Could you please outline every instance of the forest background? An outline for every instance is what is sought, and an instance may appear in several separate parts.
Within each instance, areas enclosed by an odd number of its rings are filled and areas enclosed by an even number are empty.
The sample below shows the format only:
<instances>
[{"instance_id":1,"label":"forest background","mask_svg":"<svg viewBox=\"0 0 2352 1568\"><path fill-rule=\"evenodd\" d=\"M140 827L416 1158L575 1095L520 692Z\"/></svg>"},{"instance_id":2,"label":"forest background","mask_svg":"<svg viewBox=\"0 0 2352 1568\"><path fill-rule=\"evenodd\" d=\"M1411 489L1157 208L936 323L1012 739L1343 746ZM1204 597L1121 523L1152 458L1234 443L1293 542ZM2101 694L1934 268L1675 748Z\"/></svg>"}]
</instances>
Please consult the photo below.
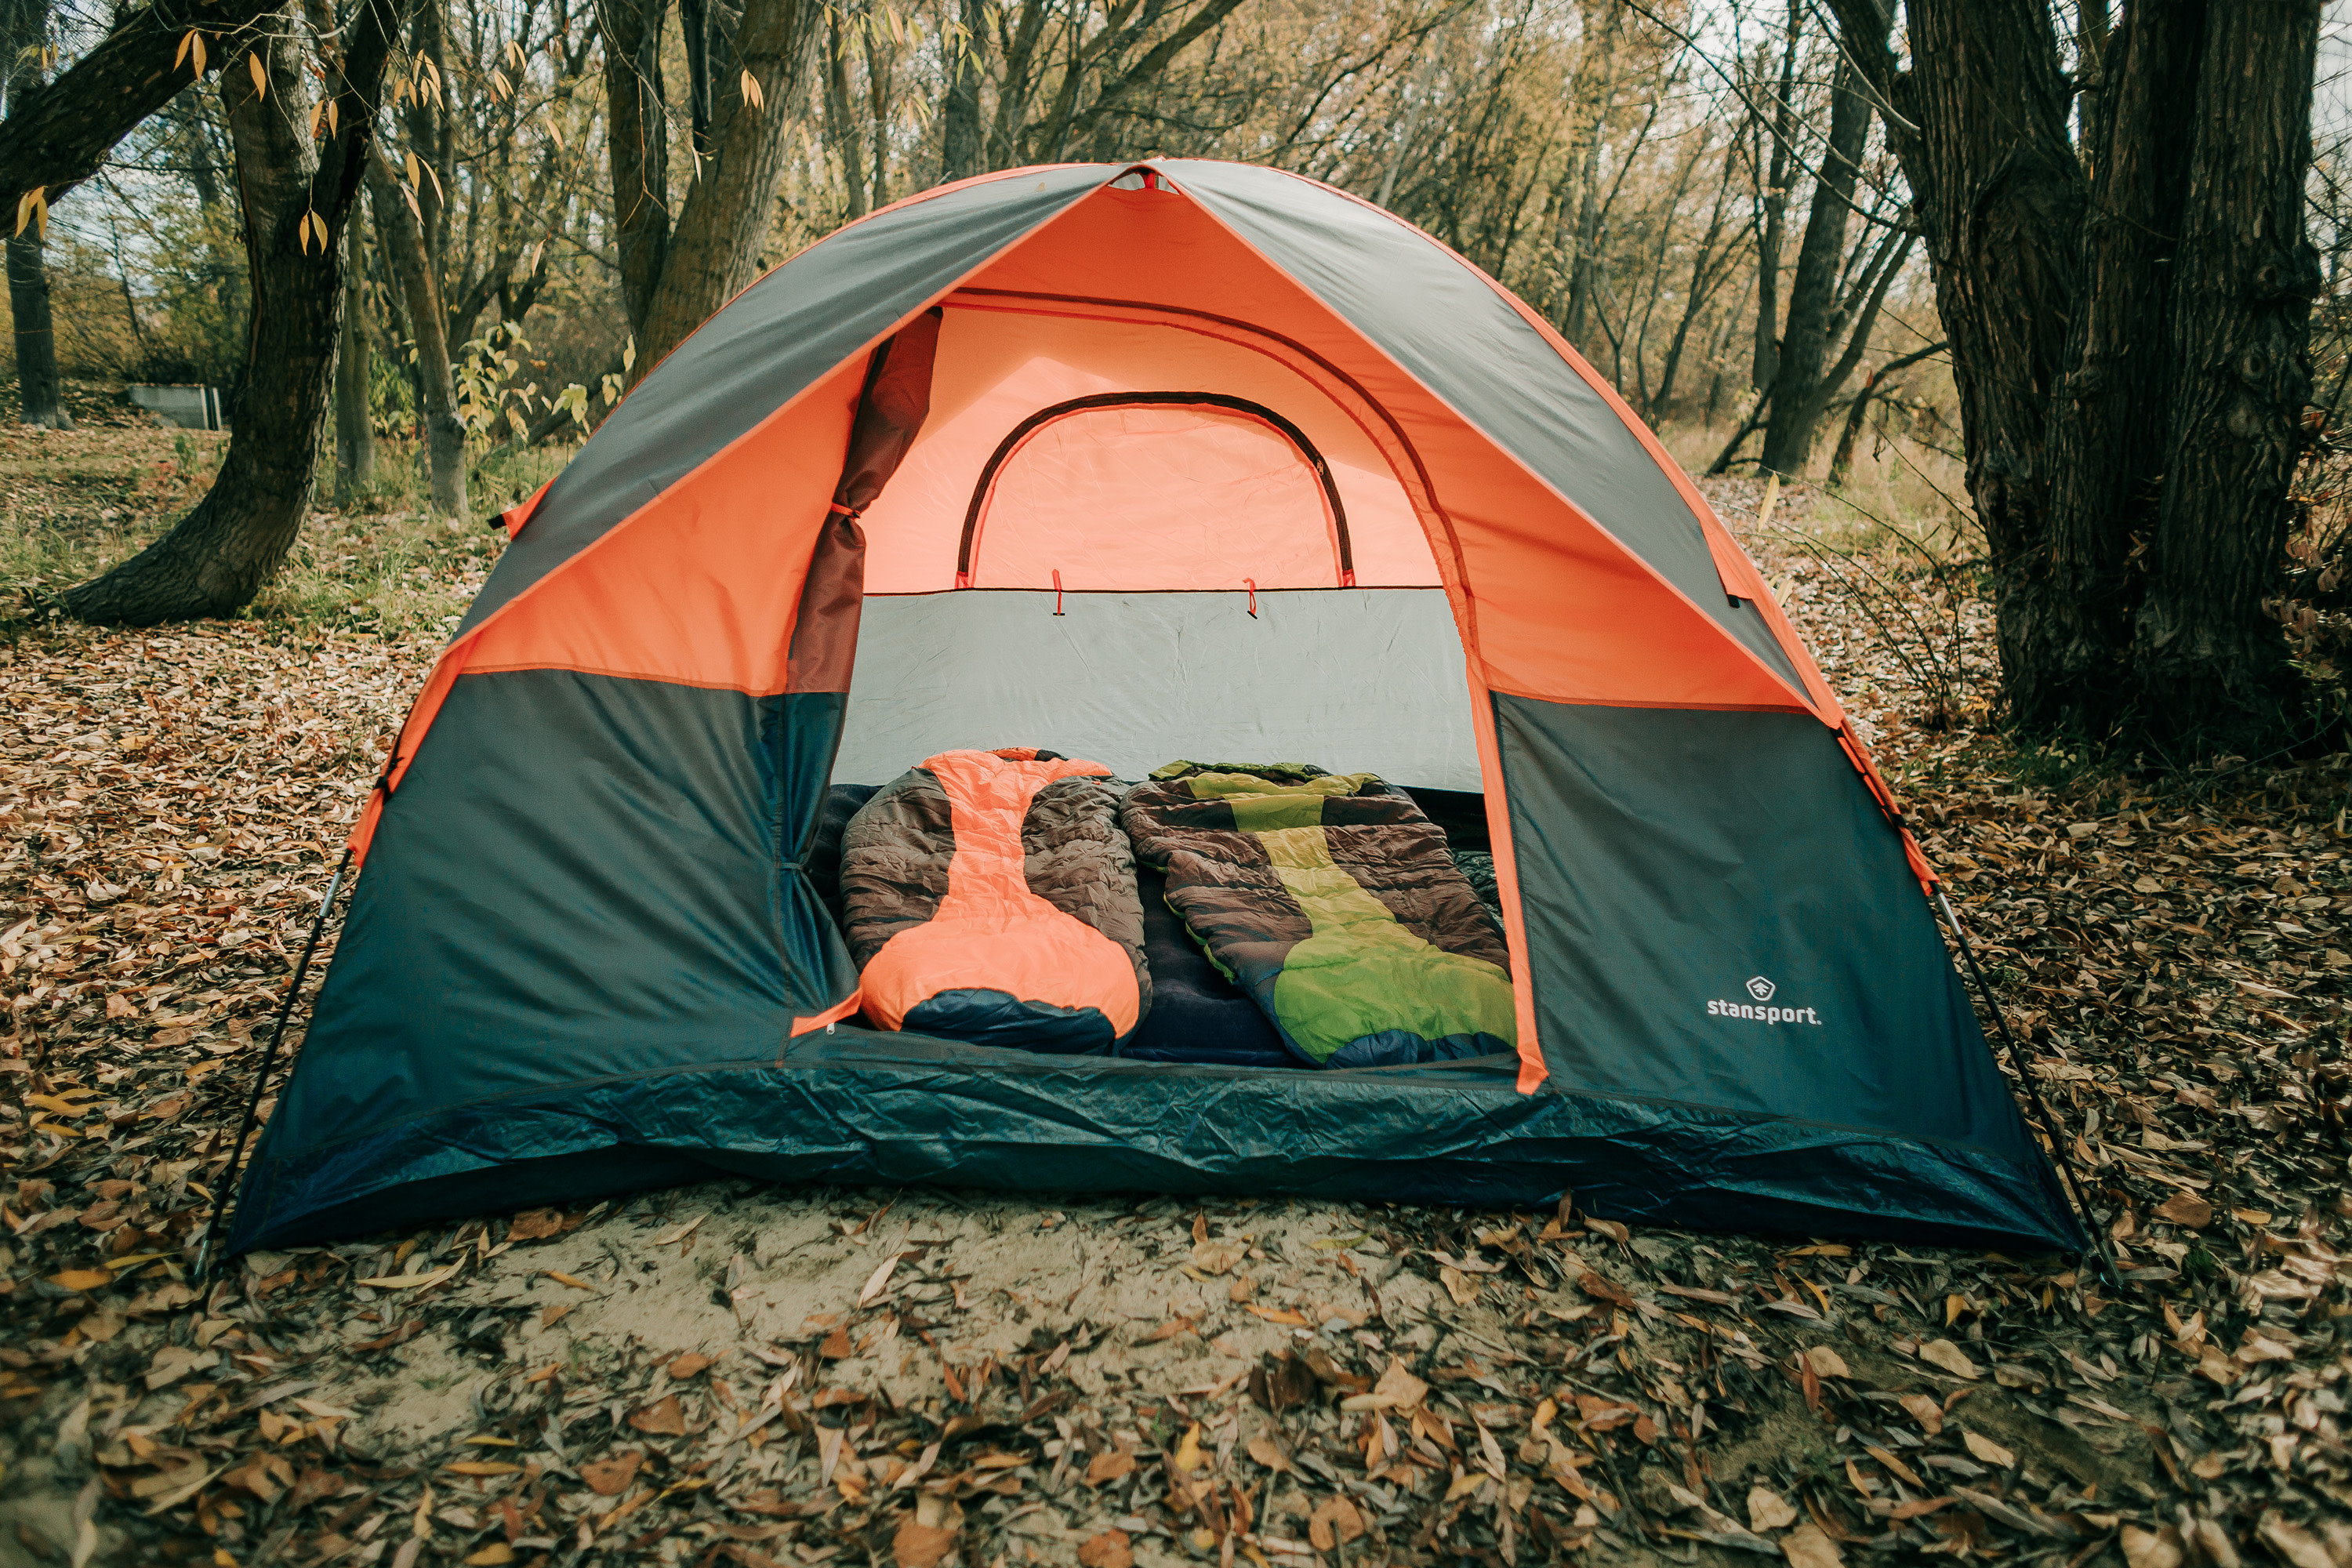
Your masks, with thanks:
<instances>
[{"instance_id":1,"label":"forest background","mask_svg":"<svg viewBox=\"0 0 2352 1568\"><path fill-rule=\"evenodd\" d=\"M1931 4L1902 16L1882 0L402 0L105 10L73 0L11 0L0 12L7 119L0 141L14 363L27 424L68 424L75 397L121 405L129 383L212 384L242 443L182 442L159 483L199 501L172 529L58 527L38 511L11 514L1 546L17 586L85 621L142 624L246 611L296 557L311 500L408 521L483 516L530 492L654 362L750 278L845 222L940 182L1026 163L1172 155L1243 159L1297 171L1390 207L1494 275L1549 319L1696 471L1813 478L1841 498L1858 593L1896 579L1987 595L2000 622L1997 708L2031 731L2172 760L2331 743L2343 723L2352 602L2332 465L2347 372L2342 165L2347 129L2334 13L2310 0ZM1968 700L1943 679L1924 700L1947 722Z\"/></svg>"},{"instance_id":2,"label":"forest background","mask_svg":"<svg viewBox=\"0 0 2352 1568\"><path fill-rule=\"evenodd\" d=\"M0 207L24 423L0 427L0 1562L895 1562L1580 1561L1841 1563L1906 1552L2090 1568L2352 1568L2352 1308L2347 711L2352 519L2343 5L2292 0L1907 0L1900 28L1875 0L154 0L141 8L0 0ZM271 1030L347 826L436 647L505 543L494 514L536 489L657 355L743 279L856 216L950 178L1031 162L1158 154L1252 159L1324 179L1416 222L1525 297L1657 426L1758 560L1874 746L1981 949L2046 1141L2081 1179L2100 1255L2076 1259L1629 1230L1610 1217L1344 1205L1073 1202L700 1186L247 1258L216 1280L193 1268ZM2148 610L2186 588L2227 632L2204 722L2251 690L2270 703L2252 731L2164 731L2145 698L2194 683L2142 648ZM163 430L124 400L132 383L217 386L234 433ZM1956 40L2000 68L1949 72Z\"/></svg>"}]
</instances>

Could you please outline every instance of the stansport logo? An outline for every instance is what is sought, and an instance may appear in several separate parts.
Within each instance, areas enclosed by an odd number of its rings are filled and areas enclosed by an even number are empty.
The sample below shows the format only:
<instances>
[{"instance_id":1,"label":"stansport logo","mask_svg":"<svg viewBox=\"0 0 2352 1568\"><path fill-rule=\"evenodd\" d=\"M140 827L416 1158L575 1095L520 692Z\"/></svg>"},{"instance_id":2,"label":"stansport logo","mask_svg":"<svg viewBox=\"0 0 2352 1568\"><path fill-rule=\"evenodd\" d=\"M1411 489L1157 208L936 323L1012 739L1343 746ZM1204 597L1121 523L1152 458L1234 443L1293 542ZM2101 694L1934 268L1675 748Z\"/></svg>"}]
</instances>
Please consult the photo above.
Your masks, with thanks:
<instances>
[{"instance_id":1,"label":"stansport logo","mask_svg":"<svg viewBox=\"0 0 2352 1568\"><path fill-rule=\"evenodd\" d=\"M1776 1025L1786 1023L1822 1026L1816 1008L1768 1005L1778 991L1775 983L1760 974L1746 981L1744 988L1756 1001L1752 1004L1720 999L1708 1001L1707 1015Z\"/></svg>"}]
</instances>

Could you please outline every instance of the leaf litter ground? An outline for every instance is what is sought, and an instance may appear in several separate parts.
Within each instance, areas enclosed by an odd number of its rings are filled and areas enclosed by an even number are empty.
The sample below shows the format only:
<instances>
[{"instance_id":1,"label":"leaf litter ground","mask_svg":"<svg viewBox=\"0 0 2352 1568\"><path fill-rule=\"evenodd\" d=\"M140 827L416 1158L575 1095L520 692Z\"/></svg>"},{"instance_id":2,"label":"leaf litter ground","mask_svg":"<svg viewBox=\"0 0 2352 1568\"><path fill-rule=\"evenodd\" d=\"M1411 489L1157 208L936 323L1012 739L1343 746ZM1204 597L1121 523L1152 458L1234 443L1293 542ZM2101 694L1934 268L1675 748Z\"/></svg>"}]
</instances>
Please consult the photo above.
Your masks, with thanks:
<instances>
[{"instance_id":1,"label":"leaf litter ground","mask_svg":"<svg viewBox=\"0 0 2352 1568\"><path fill-rule=\"evenodd\" d=\"M1869 731L1975 933L2115 1256L2111 1280L2091 1260L1629 1228L1604 1216L1346 1205L780 1188L731 1180L244 1258L207 1285L191 1265L274 1005L384 744L430 659L434 637L266 621L130 635L37 624L0 659L0 1563L899 1564L1721 1562L1777 1558L1803 1568L1930 1556L2136 1568L2352 1568L2352 1475L2343 1441L2347 1314L2342 1000L2352 968L2343 765L2225 766L2152 780L2089 772L1972 731L1909 722L1902 658L1805 552L1767 561L1792 613ZM1982 607L1969 605L1969 658L1985 658ZM479 576L448 577L452 614Z\"/></svg>"}]
</instances>

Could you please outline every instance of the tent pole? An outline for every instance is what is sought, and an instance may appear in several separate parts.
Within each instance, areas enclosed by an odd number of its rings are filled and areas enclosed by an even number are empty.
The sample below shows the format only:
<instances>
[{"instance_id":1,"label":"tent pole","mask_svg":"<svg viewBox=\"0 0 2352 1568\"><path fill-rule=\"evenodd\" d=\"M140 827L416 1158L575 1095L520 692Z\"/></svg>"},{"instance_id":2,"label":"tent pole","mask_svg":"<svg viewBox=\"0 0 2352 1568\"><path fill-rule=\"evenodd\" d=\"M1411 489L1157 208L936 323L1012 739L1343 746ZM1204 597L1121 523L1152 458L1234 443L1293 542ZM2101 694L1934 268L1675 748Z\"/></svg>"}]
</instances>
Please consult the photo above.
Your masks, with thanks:
<instances>
[{"instance_id":1,"label":"tent pole","mask_svg":"<svg viewBox=\"0 0 2352 1568\"><path fill-rule=\"evenodd\" d=\"M1971 945L1940 882L1933 889L1936 901L1953 933L1981 998L1998 1030L2012 1069L2017 1073L2046 1132L2065 1192L2091 1241L2094 1256L2111 1288L2121 1289L2113 1260L2102 1240L2068 1155L2060 1125L2042 1097Z\"/></svg>"},{"instance_id":2,"label":"tent pole","mask_svg":"<svg viewBox=\"0 0 2352 1568\"><path fill-rule=\"evenodd\" d=\"M225 1215L235 1211L230 1201L239 1182L239 1167L245 1146L253 1131L267 1079L345 874L353 855L348 843L329 885L292 974L263 1058L253 1079L252 1089L218 1189L214 1197L194 1269L198 1280L207 1279L213 1248Z\"/></svg>"}]
</instances>

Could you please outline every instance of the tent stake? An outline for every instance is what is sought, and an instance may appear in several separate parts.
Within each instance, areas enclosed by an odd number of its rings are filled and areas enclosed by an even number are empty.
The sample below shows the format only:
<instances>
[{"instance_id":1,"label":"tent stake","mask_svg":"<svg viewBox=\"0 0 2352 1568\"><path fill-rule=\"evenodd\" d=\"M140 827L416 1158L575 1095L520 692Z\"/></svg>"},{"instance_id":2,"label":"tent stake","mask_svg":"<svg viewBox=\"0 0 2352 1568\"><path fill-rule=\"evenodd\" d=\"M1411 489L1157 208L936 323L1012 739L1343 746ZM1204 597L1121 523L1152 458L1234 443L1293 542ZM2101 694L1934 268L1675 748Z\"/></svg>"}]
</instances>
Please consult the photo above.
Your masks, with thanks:
<instances>
[{"instance_id":1,"label":"tent stake","mask_svg":"<svg viewBox=\"0 0 2352 1568\"><path fill-rule=\"evenodd\" d=\"M1955 937L1979 994L1998 1030L2012 1069L2016 1071L2048 1136L2054 1160L2067 1195L2091 1242L2093 1253L2110 1288L2121 1289L2113 1259L2103 1244L2065 1146L2061 1126L2047 1106L2023 1060L2021 1049L1962 927L1940 882L1934 889L1935 899Z\"/></svg>"},{"instance_id":2,"label":"tent stake","mask_svg":"<svg viewBox=\"0 0 2352 1568\"><path fill-rule=\"evenodd\" d=\"M352 851L347 843L292 973L262 1060L254 1077L252 1089L222 1179L215 1194L195 1267L196 1279L206 1279L213 1248L225 1214L234 1212L229 1202L239 1181L239 1167L246 1143L252 1133L267 1079L343 878L351 863Z\"/></svg>"}]
</instances>

